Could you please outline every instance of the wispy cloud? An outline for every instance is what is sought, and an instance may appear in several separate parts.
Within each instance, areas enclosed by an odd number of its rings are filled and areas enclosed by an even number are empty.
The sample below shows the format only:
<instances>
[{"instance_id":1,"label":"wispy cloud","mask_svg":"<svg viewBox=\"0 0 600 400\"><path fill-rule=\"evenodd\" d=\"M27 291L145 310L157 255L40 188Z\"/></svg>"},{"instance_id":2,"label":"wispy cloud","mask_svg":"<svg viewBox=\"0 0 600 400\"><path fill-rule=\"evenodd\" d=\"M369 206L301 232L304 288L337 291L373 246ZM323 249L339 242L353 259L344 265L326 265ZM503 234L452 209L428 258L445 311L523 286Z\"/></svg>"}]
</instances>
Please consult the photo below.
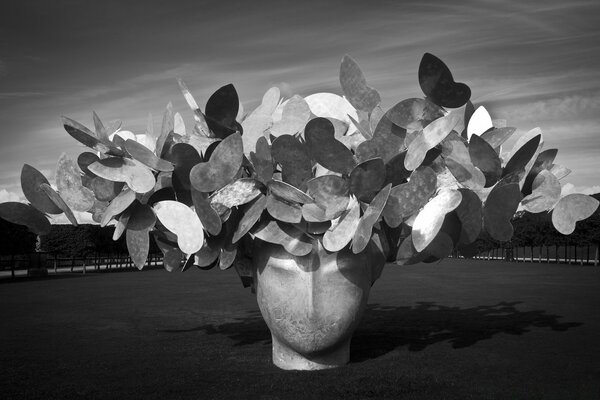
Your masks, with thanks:
<instances>
[{"instance_id":1,"label":"wispy cloud","mask_svg":"<svg viewBox=\"0 0 600 400\"><path fill-rule=\"evenodd\" d=\"M7 202L18 202L22 201L22 198L17 193L11 192L5 189L0 189L0 203Z\"/></svg>"},{"instance_id":2,"label":"wispy cloud","mask_svg":"<svg viewBox=\"0 0 600 400\"><path fill-rule=\"evenodd\" d=\"M30 92L24 91L26 92L0 92L0 99L5 99L24 98L35 97L46 96L47 94L48 93L36 92Z\"/></svg>"}]
</instances>

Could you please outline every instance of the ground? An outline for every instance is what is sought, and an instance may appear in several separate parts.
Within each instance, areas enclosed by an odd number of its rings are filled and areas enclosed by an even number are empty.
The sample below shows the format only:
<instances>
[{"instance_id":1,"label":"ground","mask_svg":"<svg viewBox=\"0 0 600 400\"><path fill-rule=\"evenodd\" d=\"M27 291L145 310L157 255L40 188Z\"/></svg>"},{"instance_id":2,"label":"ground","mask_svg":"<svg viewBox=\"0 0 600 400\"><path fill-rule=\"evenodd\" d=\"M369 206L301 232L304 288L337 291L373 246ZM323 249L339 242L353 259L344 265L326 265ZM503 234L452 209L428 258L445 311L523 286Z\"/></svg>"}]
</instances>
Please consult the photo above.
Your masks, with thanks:
<instances>
[{"instance_id":1,"label":"ground","mask_svg":"<svg viewBox=\"0 0 600 400\"><path fill-rule=\"evenodd\" d=\"M449 399L600 399L600 268L560 265L446 260L438 264L403 267L388 265L371 292L369 309L353 339L351 364L338 369L312 372L283 372L270 364L270 333L260 317L254 296L240 285L234 271L191 271L173 274L159 270L66 275L34 280L3 281L0 285L0 385L3 399L248 399Z\"/></svg>"}]
</instances>

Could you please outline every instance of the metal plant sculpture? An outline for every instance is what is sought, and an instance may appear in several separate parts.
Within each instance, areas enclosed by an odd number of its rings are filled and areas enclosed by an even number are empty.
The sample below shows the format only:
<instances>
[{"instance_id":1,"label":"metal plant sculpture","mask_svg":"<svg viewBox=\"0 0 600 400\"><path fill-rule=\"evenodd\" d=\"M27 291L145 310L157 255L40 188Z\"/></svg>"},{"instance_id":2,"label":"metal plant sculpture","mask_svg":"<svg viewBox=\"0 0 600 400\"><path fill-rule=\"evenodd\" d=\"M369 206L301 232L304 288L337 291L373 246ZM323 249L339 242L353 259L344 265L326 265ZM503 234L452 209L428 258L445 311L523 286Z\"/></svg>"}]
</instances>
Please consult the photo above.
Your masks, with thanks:
<instances>
[{"instance_id":1,"label":"metal plant sculpture","mask_svg":"<svg viewBox=\"0 0 600 400\"><path fill-rule=\"evenodd\" d=\"M373 247L386 259L402 264L437 261L457 250L467 257L475 254L474 241L485 232L498 241L508 241L514 232L510 220L519 208L534 213L551 212L555 228L564 235L573 232L576 222L590 216L598 206L598 200L583 194L571 194L561 198L561 180L571 171L554 163L557 149L542 150L543 142L539 128L522 135L508 154L501 151L503 143L516 132L515 128L495 125L486 110L470 103L471 90L466 84L455 82L450 70L439 58L427 53L421 60L417 78L426 98L408 98L383 111L379 93L369 85L356 62L346 55L340 67L340 82L345 98L328 92L283 100L277 87L267 91L258 107L245 118L240 111L238 95L232 84L221 87L208 99L203 113L183 81L178 82L195 120L194 128L186 130L182 117L167 105L160 131L155 132L150 119L145 136L119 130L120 124L106 126L94 112L94 131L64 116L63 123L68 134L95 152L85 151L75 161L63 154L58 161L55 189L35 167L24 164L21 175L22 190L29 204L14 202L0 204L0 218L27 226L41 236L51 229L47 215L64 213L73 224L78 224L72 210L88 212L103 226L116 220L115 241L124 233L131 258L140 270L145 264L152 236L163 253L166 270L186 269L194 265L202 269L236 267L245 285L252 284L252 269L243 260L254 239L282 246L289 254L300 257L309 254L317 241L327 252L338 252L348 247L356 254Z\"/></svg>"}]
</instances>

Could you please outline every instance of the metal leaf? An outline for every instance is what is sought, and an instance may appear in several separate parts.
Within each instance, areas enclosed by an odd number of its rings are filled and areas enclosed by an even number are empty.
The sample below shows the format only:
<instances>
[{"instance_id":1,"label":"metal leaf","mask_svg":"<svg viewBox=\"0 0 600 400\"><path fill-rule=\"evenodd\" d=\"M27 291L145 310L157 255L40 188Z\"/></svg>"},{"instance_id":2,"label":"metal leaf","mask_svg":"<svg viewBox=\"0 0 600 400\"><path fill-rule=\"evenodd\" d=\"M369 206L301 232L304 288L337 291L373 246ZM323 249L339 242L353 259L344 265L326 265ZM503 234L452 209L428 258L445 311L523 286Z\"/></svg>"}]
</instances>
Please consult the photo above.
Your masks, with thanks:
<instances>
[{"instance_id":1,"label":"metal leaf","mask_svg":"<svg viewBox=\"0 0 600 400\"><path fill-rule=\"evenodd\" d=\"M267 200L265 195L259 195L253 202L249 203L249 207L244 211L243 216L240 221L233 235L232 243L235 243L241 239L245 235L246 235L259 219L263 211L266 207Z\"/></svg>"},{"instance_id":2,"label":"metal leaf","mask_svg":"<svg viewBox=\"0 0 600 400\"><path fill-rule=\"evenodd\" d=\"M339 76L342 89L349 102L357 109L369 113L382 101L378 91L367 85L367 83L363 73L357 63L350 56L345 55L341 63Z\"/></svg>"},{"instance_id":3,"label":"metal leaf","mask_svg":"<svg viewBox=\"0 0 600 400\"><path fill-rule=\"evenodd\" d=\"M313 247L310 239L307 235L293 226L276 221L266 221L253 230L253 235L257 238L270 243L282 245L287 252L298 257L304 256L310 253Z\"/></svg>"},{"instance_id":4,"label":"metal leaf","mask_svg":"<svg viewBox=\"0 0 600 400\"><path fill-rule=\"evenodd\" d=\"M153 207L156 216L165 228L177 235L177 243L182 252L186 254L192 254L196 252L201 248L204 241L203 225L195 212L187 206L179 202L166 200L156 203Z\"/></svg>"},{"instance_id":5,"label":"metal leaf","mask_svg":"<svg viewBox=\"0 0 600 400\"><path fill-rule=\"evenodd\" d=\"M315 118L307 123L304 134L308 150L311 157L320 164L329 170L340 173L347 174L353 169L356 164L352 152L334 137L334 125L327 118Z\"/></svg>"},{"instance_id":6,"label":"metal leaf","mask_svg":"<svg viewBox=\"0 0 600 400\"><path fill-rule=\"evenodd\" d=\"M153 189L156 182L153 174L148 168L129 159L116 157L112 157L97 161L88 166L88 169L96 175L108 180L116 182L125 182L135 193L145 193Z\"/></svg>"},{"instance_id":7,"label":"metal leaf","mask_svg":"<svg viewBox=\"0 0 600 400\"><path fill-rule=\"evenodd\" d=\"M458 207L454 210L460 221L461 227L461 231L459 239L459 244L469 244L475 242L481 233L483 221L483 206L478 194L468 189L462 188L458 190L462 196L462 200Z\"/></svg>"},{"instance_id":8,"label":"metal leaf","mask_svg":"<svg viewBox=\"0 0 600 400\"><path fill-rule=\"evenodd\" d=\"M219 138L225 138L236 131L236 117L238 113L239 105L239 100L237 92L231 83L220 88L211 95L206 104L205 109L206 122L211 131Z\"/></svg>"},{"instance_id":9,"label":"metal leaf","mask_svg":"<svg viewBox=\"0 0 600 400\"><path fill-rule=\"evenodd\" d=\"M51 224L43 213L30 205L17 202L5 202L0 204L0 218L12 223L26 226L30 231L37 235L45 235L49 233L51 229Z\"/></svg>"},{"instance_id":10,"label":"metal leaf","mask_svg":"<svg viewBox=\"0 0 600 400\"><path fill-rule=\"evenodd\" d=\"M440 117L444 116L444 110L437 105L426 99L414 98L409 98L398 103L391 108L385 113L385 117L392 123L408 131L419 131L423 129L432 122Z\"/></svg>"},{"instance_id":11,"label":"metal leaf","mask_svg":"<svg viewBox=\"0 0 600 400\"><path fill-rule=\"evenodd\" d=\"M130 217L130 213L129 210L124 210L126 211L122 212L118 219L113 232L112 240L115 241L119 240L119 239L125 231Z\"/></svg>"},{"instance_id":12,"label":"metal leaf","mask_svg":"<svg viewBox=\"0 0 600 400\"><path fill-rule=\"evenodd\" d=\"M485 228L492 238L499 241L509 241L513 234L514 229L510 221L516 211L521 200L521 194L518 183L510 181L506 182L500 181L490 192L485 202L483 211L484 223Z\"/></svg>"},{"instance_id":13,"label":"metal leaf","mask_svg":"<svg viewBox=\"0 0 600 400\"><path fill-rule=\"evenodd\" d=\"M125 210L132 204L135 199L136 195L131 189L127 189L123 191L109 203L108 207L105 210L100 223L102 227L106 226L111 219Z\"/></svg>"},{"instance_id":14,"label":"metal leaf","mask_svg":"<svg viewBox=\"0 0 600 400\"><path fill-rule=\"evenodd\" d=\"M269 182L267 186L271 193L280 198L288 202L296 203L300 204L313 203L314 199L310 196L296 187L289 184L285 182L278 180L274 179Z\"/></svg>"},{"instance_id":15,"label":"metal leaf","mask_svg":"<svg viewBox=\"0 0 600 400\"><path fill-rule=\"evenodd\" d=\"M349 205L348 209L324 232L323 239L323 246L327 251L334 252L338 252L348 245L353 238L358 227L360 219L360 206L358 201L352 201Z\"/></svg>"},{"instance_id":16,"label":"metal leaf","mask_svg":"<svg viewBox=\"0 0 600 400\"><path fill-rule=\"evenodd\" d=\"M471 136L469 144L469 152L470 158L474 166L478 168L482 172L485 177L485 187L489 187L496 183L500 178L502 171L501 161L498 155L492 147L483 139L475 134Z\"/></svg>"},{"instance_id":17,"label":"metal leaf","mask_svg":"<svg viewBox=\"0 0 600 400\"><path fill-rule=\"evenodd\" d=\"M129 254L135 266L140 270L142 270L147 261L150 243L149 240L149 229L135 230L127 229L126 234L126 242Z\"/></svg>"},{"instance_id":18,"label":"metal leaf","mask_svg":"<svg viewBox=\"0 0 600 400\"><path fill-rule=\"evenodd\" d=\"M520 174L524 172L528 163L532 160L538 150L541 138L541 135L537 135L530 140L516 151L513 156L509 159L504 168L502 173L502 177L504 177L513 174Z\"/></svg>"},{"instance_id":19,"label":"metal leaf","mask_svg":"<svg viewBox=\"0 0 600 400\"><path fill-rule=\"evenodd\" d=\"M479 136L488 131L494 128L491 117L488 112L483 106L479 106L472 115L468 122L467 129L467 139L470 141L473 135Z\"/></svg>"},{"instance_id":20,"label":"metal leaf","mask_svg":"<svg viewBox=\"0 0 600 400\"><path fill-rule=\"evenodd\" d=\"M127 139L124 145L125 149L134 159L147 166L157 171L164 171L168 172L173 171L174 167L173 164L158 157L150 150L143 145L134 140Z\"/></svg>"},{"instance_id":21,"label":"metal leaf","mask_svg":"<svg viewBox=\"0 0 600 400\"><path fill-rule=\"evenodd\" d=\"M296 187L300 188L306 181L312 177L312 164L306 146L299 141L296 137L289 135L282 135L273 141L271 149L271 153L274 160L282 166L282 180Z\"/></svg>"},{"instance_id":22,"label":"metal leaf","mask_svg":"<svg viewBox=\"0 0 600 400\"><path fill-rule=\"evenodd\" d=\"M302 218L302 209L300 204L287 201L274 195L270 192L267 196L266 205L266 209L271 216L277 220L288 223L299 223Z\"/></svg>"},{"instance_id":23,"label":"metal leaf","mask_svg":"<svg viewBox=\"0 0 600 400\"><path fill-rule=\"evenodd\" d=\"M31 205L43 213L54 214L59 214L63 212L48 196L40 187L43 184L49 184L49 183L45 176L35 168L27 164L24 164L21 171L20 182L21 180L21 187L26 199L31 203Z\"/></svg>"},{"instance_id":24,"label":"metal leaf","mask_svg":"<svg viewBox=\"0 0 600 400\"><path fill-rule=\"evenodd\" d=\"M457 208L461 202L462 198L461 192L457 190L442 189L435 197L428 202L418 214L413 224L412 235L413 243L417 251L423 251L434 239L440 230L447 214Z\"/></svg>"},{"instance_id":25,"label":"metal leaf","mask_svg":"<svg viewBox=\"0 0 600 400\"><path fill-rule=\"evenodd\" d=\"M156 217L151 206L135 201L132 206L129 210L129 217L127 225L127 230L137 230L135 231L145 230L153 228L156 221Z\"/></svg>"},{"instance_id":26,"label":"metal leaf","mask_svg":"<svg viewBox=\"0 0 600 400\"><path fill-rule=\"evenodd\" d=\"M364 250L370 240L373 227L380 217L389 197L391 189L391 184L389 184L381 190L373 199L367 208L360 220L352 241L352 250L354 254L358 254Z\"/></svg>"},{"instance_id":27,"label":"metal leaf","mask_svg":"<svg viewBox=\"0 0 600 400\"><path fill-rule=\"evenodd\" d=\"M183 256L184 256L180 249L173 243L168 240L162 235L155 234L154 238L157 245L163 254L163 266L169 273L180 267Z\"/></svg>"},{"instance_id":28,"label":"metal leaf","mask_svg":"<svg viewBox=\"0 0 600 400\"><path fill-rule=\"evenodd\" d=\"M413 170L422 164L428 151L439 144L452 130L456 125L461 117L454 114L449 114L448 116L442 117L434 121L425 127L421 133L410 143L407 149L407 154L405 160L405 168L408 170Z\"/></svg>"},{"instance_id":29,"label":"metal leaf","mask_svg":"<svg viewBox=\"0 0 600 400\"><path fill-rule=\"evenodd\" d=\"M419 83L423 92L436 104L442 107L458 108L465 104L470 98L471 94L471 90L465 83L456 83L450 71L443 61L429 53L425 53L421 60L418 73L419 79Z\"/></svg>"},{"instance_id":30,"label":"metal leaf","mask_svg":"<svg viewBox=\"0 0 600 400\"><path fill-rule=\"evenodd\" d=\"M537 213L550 210L559 201L561 193L561 186L559 180L549 171L544 169L538 173L532 184L532 189L531 193L522 199L521 203L524 209L532 213Z\"/></svg>"},{"instance_id":31,"label":"metal leaf","mask_svg":"<svg viewBox=\"0 0 600 400\"><path fill-rule=\"evenodd\" d=\"M565 235L573 233L577 222L585 219L591 216L597 209L600 203L598 200L590 196L582 194L569 194L559 200L552 212L552 222L557 231Z\"/></svg>"},{"instance_id":32,"label":"metal leaf","mask_svg":"<svg viewBox=\"0 0 600 400\"><path fill-rule=\"evenodd\" d=\"M73 210L83 212L87 211L94 205L94 192L83 186L79 169L76 163L68 157L66 153L62 153L58 161L56 173L56 184L61 196L67 205Z\"/></svg>"},{"instance_id":33,"label":"metal leaf","mask_svg":"<svg viewBox=\"0 0 600 400\"><path fill-rule=\"evenodd\" d=\"M209 198L211 203L211 206L217 210L221 207L232 208L249 202L261 194L261 190L263 187L262 183L252 178L242 178L231 183L222 188L218 191L213 193Z\"/></svg>"},{"instance_id":34,"label":"metal leaf","mask_svg":"<svg viewBox=\"0 0 600 400\"><path fill-rule=\"evenodd\" d=\"M255 151L255 147L259 138L264 136L267 131L273 124L273 114L280 98L280 90L276 87L271 87L265 94L261 103L242 123L244 135L242 137L244 150L245 154L249 154L253 151Z\"/></svg>"},{"instance_id":35,"label":"metal leaf","mask_svg":"<svg viewBox=\"0 0 600 400\"><path fill-rule=\"evenodd\" d=\"M109 143L104 143L96 137L94 133L81 124L69 118L62 116L62 122L65 130L75 139L86 146L102 153L118 156L124 155L124 152L113 145Z\"/></svg>"},{"instance_id":36,"label":"metal leaf","mask_svg":"<svg viewBox=\"0 0 600 400\"><path fill-rule=\"evenodd\" d=\"M48 184L42 183L40 187L48 196L54 203L54 204L64 212L67 218L73 226L78 226L77 220L69 206L65 202L59 194Z\"/></svg>"},{"instance_id":37,"label":"metal leaf","mask_svg":"<svg viewBox=\"0 0 600 400\"><path fill-rule=\"evenodd\" d=\"M192 200L195 210L195 211L207 232L212 235L217 235L220 233L222 226L222 222L220 217L216 210L211 205L207 194L198 191L192 188L191 192Z\"/></svg>"},{"instance_id":38,"label":"metal leaf","mask_svg":"<svg viewBox=\"0 0 600 400\"><path fill-rule=\"evenodd\" d=\"M396 186L391 189L389 198L382 213L385 220L388 225L394 228L400 225L403 219L413 214L421 208L429 199L436 190L436 184L437 180L435 172L430 167L423 167L414 171L411 175L410 179L407 183Z\"/></svg>"},{"instance_id":39,"label":"metal leaf","mask_svg":"<svg viewBox=\"0 0 600 400\"><path fill-rule=\"evenodd\" d=\"M351 172L349 177L350 183L350 192L354 194L360 201L369 202L371 201L384 185L386 178L386 166L381 158L370 159L357 165Z\"/></svg>"},{"instance_id":40,"label":"metal leaf","mask_svg":"<svg viewBox=\"0 0 600 400\"><path fill-rule=\"evenodd\" d=\"M316 117L333 118L341 121L348 126L352 124L348 116L352 116L354 119L358 119L357 113L353 106L344 97L331 93L315 93L304 98L311 111ZM354 131L350 131L346 134L352 134Z\"/></svg>"},{"instance_id":41,"label":"metal leaf","mask_svg":"<svg viewBox=\"0 0 600 400\"><path fill-rule=\"evenodd\" d=\"M531 194L533 182L540 172L544 170L549 170L552 168L554 160L557 154L558 150L556 149L549 149L539 153L535 161L524 182L522 189L522 193L525 195Z\"/></svg>"},{"instance_id":42,"label":"metal leaf","mask_svg":"<svg viewBox=\"0 0 600 400\"><path fill-rule=\"evenodd\" d=\"M308 194L314 198L316 205L324 210L328 219L333 219L340 215L347 207L349 200L349 185L347 180L335 175L325 175L309 180L307 183Z\"/></svg>"},{"instance_id":43,"label":"metal leaf","mask_svg":"<svg viewBox=\"0 0 600 400\"><path fill-rule=\"evenodd\" d=\"M505 142L516 132L516 128L510 127L503 128L497 128L484 132L480 137L485 140L489 143L492 148L497 149Z\"/></svg>"},{"instance_id":44,"label":"metal leaf","mask_svg":"<svg viewBox=\"0 0 600 400\"><path fill-rule=\"evenodd\" d=\"M256 143L256 151L250 153L250 159L253 165L257 179L266 185L271 179L273 175L273 162L271 154L271 147L265 137L260 137Z\"/></svg>"},{"instance_id":45,"label":"metal leaf","mask_svg":"<svg viewBox=\"0 0 600 400\"><path fill-rule=\"evenodd\" d=\"M243 146L241 137L238 133L234 133L221 141L216 147L210 158L207 162L197 164L190 170L190 181L196 190L207 193L214 191L223 187L234 179L242 164L243 158Z\"/></svg>"},{"instance_id":46,"label":"metal leaf","mask_svg":"<svg viewBox=\"0 0 600 400\"><path fill-rule=\"evenodd\" d=\"M373 134L373 139L362 142L356 149L356 156L360 163L369 159L380 157L386 163L403 151L405 150L406 129L403 128L393 123L384 115L380 120Z\"/></svg>"}]
</instances>

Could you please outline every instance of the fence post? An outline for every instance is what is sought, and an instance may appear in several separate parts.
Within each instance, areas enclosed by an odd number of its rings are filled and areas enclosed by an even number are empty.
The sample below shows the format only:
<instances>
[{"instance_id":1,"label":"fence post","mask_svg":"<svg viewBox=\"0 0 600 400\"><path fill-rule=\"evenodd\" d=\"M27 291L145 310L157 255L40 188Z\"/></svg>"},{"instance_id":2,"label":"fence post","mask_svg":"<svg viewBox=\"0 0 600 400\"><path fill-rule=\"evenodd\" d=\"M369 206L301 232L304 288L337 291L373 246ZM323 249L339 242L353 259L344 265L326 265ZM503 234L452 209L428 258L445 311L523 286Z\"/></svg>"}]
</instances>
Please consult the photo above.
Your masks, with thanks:
<instances>
[{"instance_id":1,"label":"fence post","mask_svg":"<svg viewBox=\"0 0 600 400\"><path fill-rule=\"evenodd\" d=\"M85 274L86 272L86 258L84 255L83 262L83 272L81 273Z\"/></svg>"},{"instance_id":2,"label":"fence post","mask_svg":"<svg viewBox=\"0 0 600 400\"><path fill-rule=\"evenodd\" d=\"M11 278L15 278L15 269L14 254L11 254Z\"/></svg>"}]
</instances>

